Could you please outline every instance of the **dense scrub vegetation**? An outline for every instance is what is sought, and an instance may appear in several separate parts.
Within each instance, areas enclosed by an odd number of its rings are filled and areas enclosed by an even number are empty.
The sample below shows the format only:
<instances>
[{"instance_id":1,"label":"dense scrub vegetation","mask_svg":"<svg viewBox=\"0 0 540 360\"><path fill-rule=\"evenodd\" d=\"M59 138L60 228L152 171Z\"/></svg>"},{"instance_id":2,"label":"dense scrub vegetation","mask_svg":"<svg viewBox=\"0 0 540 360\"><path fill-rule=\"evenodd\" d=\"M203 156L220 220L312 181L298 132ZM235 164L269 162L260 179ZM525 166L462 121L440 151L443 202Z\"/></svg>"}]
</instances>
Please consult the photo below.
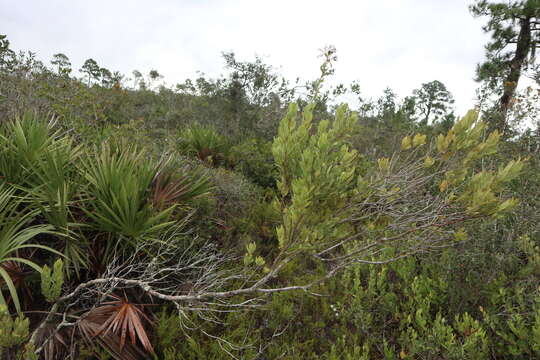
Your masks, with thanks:
<instances>
[{"instance_id":1,"label":"dense scrub vegetation","mask_svg":"<svg viewBox=\"0 0 540 360\"><path fill-rule=\"evenodd\" d=\"M48 68L31 53L14 53L6 36L0 36L0 352L5 359L420 359L532 359L540 357L540 146L535 89L518 92L512 51L502 60L489 52L506 48L525 26L531 26L527 52L537 46L539 6L534 0L509 5L479 1L471 8L475 14L492 16L486 31L492 32L494 43L488 47L488 62L479 67L480 107L459 118L454 114L452 95L440 81L425 83L402 101L388 88L379 99L363 99L357 83L329 88L323 81L334 72L335 48L324 48L319 80L291 84L261 60L241 62L232 54L223 54L228 74L216 80L202 77L169 88L159 85L161 74L153 69L147 76L135 71L131 80L88 59L76 77L67 56L57 53ZM344 93L356 97L355 110L338 103ZM533 120L531 131L518 131L521 124ZM533 57L519 70L536 69ZM517 87L504 87L511 76Z\"/></svg>"}]
</instances>

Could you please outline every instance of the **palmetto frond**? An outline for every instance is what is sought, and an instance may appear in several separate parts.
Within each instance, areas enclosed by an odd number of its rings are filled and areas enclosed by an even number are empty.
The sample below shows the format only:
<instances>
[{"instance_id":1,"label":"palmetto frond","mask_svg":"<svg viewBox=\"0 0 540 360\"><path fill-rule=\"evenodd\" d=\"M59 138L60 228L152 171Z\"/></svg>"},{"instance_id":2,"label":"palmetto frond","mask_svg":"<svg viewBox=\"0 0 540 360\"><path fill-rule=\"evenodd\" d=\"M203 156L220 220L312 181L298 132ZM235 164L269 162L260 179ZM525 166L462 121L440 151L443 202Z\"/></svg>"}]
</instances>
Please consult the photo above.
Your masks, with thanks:
<instances>
[{"instance_id":1,"label":"palmetto frond","mask_svg":"<svg viewBox=\"0 0 540 360\"><path fill-rule=\"evenodd\" d=\"M147 352L153 353L154 351L145 328L145 324L152 324L152 322L142 309L142 305L133 304L125 297L112 296L115 300L106 303L90 311L79 323L79 329L84 339L90 344L102 346L112 354L117 360L125 360L138 359L142 357L147 358L137 345L141 345ZM129 342L125 341L129 338Z\"/></svg>"},{"instance_id":2,"label":"palmetto frond","mask_svg":"<svg viewBox=\"0 0 540 360\"><path fill-rule=\"evenodd\" d=\"M5 181L21 185L25 184L34 165L40 160L43 155L48 153L55 145L55 139L59 134L51 132L52 124L39 120L34 114L26 113L23 116L11 122L6 122L0 130L0 173Z\"/></svg>"},{"instance_id":3,"label":"palmetto frond","mask_svg":"<svg viewBox=\"0 0 540 360\"><path fill-rule=\"evenodd\" d=\"M147 160L144 153L131 146L126 146L115 150L110 146L104 146L84 159L81 170L89 185L87 189L87 207L84 211L92 221L92 225L96 230L125 236L134 239L143 236L151 236L173 223L169 219L172 208L157 211L151 207L149 199L151 183L158 172L160 165Z\"/></svg>"},{"instance_id":4,"label":"palmetto frond","mask_svg":"<svg viewBox=\"0 0 540 360\"><path fill-rule=\"evenodd\" d=\"M68 263L73 264L76 271L85 266L86 261L81 246L81 240L76 237L73 229L80 225L73 223L71 207L78 190L77 170L74 165L81 152L79 146L74 146L70 138L65 136L61 137L59 132L54 130L54 123L44 121L34 114L27 113L11 122L6 122L0 130L0 174L5 182L17 189L17 194L23 194L28 209L37 209L40 216L53 226L55 231L65 243L64 250Z\"/></svg>"},{"instance_id":5,"label":"palmetto frond","mask_svg":"<svg viewBox=\"0 0 540 360\"><path fill-rule=\"evenodd\" d=\"M151 200L153 208L163 210L177 203L184 203L209 193L211 186L209 182L209 177L200 171L194 171L187 173L175 174L171 168L164 168L156 177L152 184Z\"/></svg>"},{"instance_id":6,"label":"palmetto frond","mask_svg":"<svg viewBox=\"0 0 540 360\"><path fill-rule=\"evenodd\" d=\"M71 339L73 336L73 329L69 329L65 328L61 329L57 328L58 324L53 323L49 323L38 329L35 343L43 345L43 355L45 360L53 360L62 358L65 354L66 350L71 346Z\"/></svg>"},{"instance_id":7,"label":"palmetto frond","mask_svg":"<svg viewBox=\"0 0 540 360\"><path fill-rule=\"evenodd\" d=\"M180 152L195 155L199 160L215 164L222 160L227 156L230 146L225 138L216 132L213 128L199 125L193 125L180 135L180 139L177 145Z\"/></svg>"},{"instance_id":8,"label":"palmetto frond","mask_svg":"<svg viewBox=\"0 0 540 360\"><path fill-rule=\"evenodd\" d=\"M52 226L48 225L28 225L36 213L35 211L31 212L22 213L18 210L21 200L13 197L14 189L9 189L0 185L0 265L13 262L29 266L39 272L41 272L41 268L31 260L17 256L17 253L21 250L31 248L47 250L59 254L58 252L48 247L30 242L35 236L45 233L52 233ZM0 278L8 290L17 310L20 311L20 304L14 281L8 272L4 267L0 266ZM0 288L0 303L5 303L5 299Z\"/></svg>"}]
</instances>

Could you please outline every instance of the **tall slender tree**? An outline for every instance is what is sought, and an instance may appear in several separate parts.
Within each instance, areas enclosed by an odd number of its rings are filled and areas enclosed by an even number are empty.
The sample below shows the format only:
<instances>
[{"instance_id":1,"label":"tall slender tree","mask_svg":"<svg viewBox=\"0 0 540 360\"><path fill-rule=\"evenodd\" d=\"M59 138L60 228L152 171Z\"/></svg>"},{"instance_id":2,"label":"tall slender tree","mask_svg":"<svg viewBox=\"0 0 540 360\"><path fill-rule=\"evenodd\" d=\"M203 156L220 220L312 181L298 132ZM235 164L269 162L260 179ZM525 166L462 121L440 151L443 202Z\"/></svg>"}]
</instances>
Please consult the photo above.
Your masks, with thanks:
<instances>
[{"instance_id":1,"label":"tall slender tree","mask_svg":"<svg viewBox=\"0 0 540 360\"><path fill-rule=\"evenodd\" d=\"M474 16L487 16L488 20L483 30L491 35L491 40L486 46L486 60L477 67L477 80L487 83L489 89L500 96L498 106L501 114L496 127L504 131L506 127L507 114L510 107L522 73L527 67L536 65L535 51L540 45L540 0L500 1L478 0L469 8Z\"/></svg>"}]
</instances>

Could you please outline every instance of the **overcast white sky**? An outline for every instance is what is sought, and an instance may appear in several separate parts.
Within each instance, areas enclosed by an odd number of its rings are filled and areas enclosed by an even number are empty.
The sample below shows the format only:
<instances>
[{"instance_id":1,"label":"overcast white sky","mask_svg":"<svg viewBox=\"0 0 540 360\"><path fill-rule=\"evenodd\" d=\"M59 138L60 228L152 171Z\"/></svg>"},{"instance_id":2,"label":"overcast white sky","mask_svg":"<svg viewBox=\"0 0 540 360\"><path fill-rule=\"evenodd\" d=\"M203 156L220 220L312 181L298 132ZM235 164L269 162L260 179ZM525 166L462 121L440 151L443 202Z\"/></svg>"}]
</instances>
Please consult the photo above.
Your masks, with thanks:
<instances>
[{"instance_id":1,"label":"overcast white sky","mask_svg":"<svg viewBox=\"0 0 540 360\"><path fill-rule=\"evenodd\" d=\"M488 38L481 30L482 20L474 19L468 11L469 0L334 0L330 1L306 0L153 0L108 1L56 0L0 0L0 34L7 34L14 50L35 50L39 58L48 62L55 52L66 53L77 70L87 58L94 58L100 66L130 74L135 69L145 72L154 68L163 74L168 85L196 75L197 70L213 77L223 72L222 51L234 51L240 60L250 60L257 54L265 57L267 63L277 67L289 78L313 79L317 77L319 63L318 50L328 43L336 46L339 60L336 66L336 80L347 83L357 79L365 96L378 96L386 86L392 87L401 96L405 96L422 83L437 79L445 83L454 96L460 114L472 105L477 84L473 81L475 65L483 59L483 47Z\"/></svg>"}]
</instances>

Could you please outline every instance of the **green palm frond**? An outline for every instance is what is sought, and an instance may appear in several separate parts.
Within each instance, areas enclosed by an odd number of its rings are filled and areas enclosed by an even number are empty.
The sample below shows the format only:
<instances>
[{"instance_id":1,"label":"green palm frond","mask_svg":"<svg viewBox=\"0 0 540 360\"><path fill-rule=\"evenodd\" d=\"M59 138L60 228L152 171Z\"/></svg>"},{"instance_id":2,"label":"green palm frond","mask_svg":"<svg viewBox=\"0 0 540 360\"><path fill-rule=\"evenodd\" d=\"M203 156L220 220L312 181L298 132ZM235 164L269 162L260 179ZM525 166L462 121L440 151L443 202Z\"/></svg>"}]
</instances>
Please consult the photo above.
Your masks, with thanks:
<instances>
[{"instance_id":1,"label":"green palm frond","mask_svg":"<svg viewBox=\"0 0 540 360\"><path fill-rule=\"evenodd\" d=\"M81 226L73 222L71 210L74 199L78 192L80 181L77 177L78 173L74 164L80 156L81 150L80 146L74 146L70 137L60 137L59 132L54 130L53 123L44 121L33 114L28 113L14 121L6 123L0 133L0 172L8 183L24 196L27 206L32 209L37 209L39 213L48 223L52 225L62 241L67 264L73 266L77 273L87 264L85 253L82 248L83 240L73 231Z\"/></svg>"},{"instance_id":2,"label":"green palm frond","mask_svg":"<svg viewBox=\"0 0 540 360\"><path fill-rule=\"evenodd\" d=\"M174 207L169 207L162 210L153 209L149 200L151 185L161 165L146 158L145 153L132 146L127 146L117 149L107 146L103 146L83 159L81 170L88 183L86 191L87 201L87 206L84 210L86 214L92 221L92 225L96 230L120 235L134 239L144 236L152 236L173 223L168 219Z\"/></svg>"},{"instance_id":3,"label":"green palm frond","mask_svg":"<svg viewBox=\"0 0 540 360\"><path fill-rule=\"evenodd\" d=\"M14 262L29 266L40 273L42 268L32 261L28 259L20 257L16 254L21 250L30 248L47 250L59 254L58 252L48 247L30 242L35 236L45 233L53 233L53 227L49 225L28 225L33 219L37 211L22 213L18 210L22 200L13 197L14 188L6 188L0 185L0 276L10 295L17 310L20 312L20 304L15 285L9 274L2 265L9 262ZM0 288L0 303L6 303L5 299Z\"/></svg>"},{"instance_id":4,"label":"green palm frond","mask_svg":"<svg viewBox=\"0 0 540 360\"><path fill-rule=\"evenodd\" d=\"M178 172L171 167L164 167L155 178L152 184L151 199L153 207L161 210L165 209L177 203L187 203L192 200L210 193L211 187L209 176L203 171L199 169L189 169L185 168Z\"/></svg>"},{"instance_id":5,"label":"green palm frond","mask_svg":"<svg viewBox=\"0 0 540 360\"><path fill-rule=\"evenodd\" d=\"M56 148L44 154L42 158L36 162L32 172L31 180L25 189L32 207L37 207L42 215L54 228L61 236L67 265L72 266L77 273L87 266L86 254L83 248L85 241L79 236L77 231L82 225L73 221L74 217L72 211L76 197L79 191L81 180L74 163L80 158L80 147L73 147L70 139L64 138Z\"/></svg>"},{"instance_id":6,"label":"green palm frond","mask_svg":"<svg viewBox=\"0 0 540 360\"><path fill-rule=\"evenodd\" d=\"M202 161L208 162L215 165L226 158L230 149L230 145L227 141L226 138L217 133L217 131L210 127L198 125L193 125L182 132L177 141L177 148L180 153L190 154L196 157Z\"/></svg>"},{"instance_id":7,"label":"green palm frond","mask_svg":"<svg viewBox=\"0 0 540 360\"><path fill-rule=\"evenodd\" d=\"M35 114L29 113L25 113L22 117L18 118L11 122L6 122L0 130L0 174L7 182L21 185L25 184L34 165L55 146L55 140L59 134L52 131L52 123L45 122L38 118Z\"/></svg>"}]
</instances>

